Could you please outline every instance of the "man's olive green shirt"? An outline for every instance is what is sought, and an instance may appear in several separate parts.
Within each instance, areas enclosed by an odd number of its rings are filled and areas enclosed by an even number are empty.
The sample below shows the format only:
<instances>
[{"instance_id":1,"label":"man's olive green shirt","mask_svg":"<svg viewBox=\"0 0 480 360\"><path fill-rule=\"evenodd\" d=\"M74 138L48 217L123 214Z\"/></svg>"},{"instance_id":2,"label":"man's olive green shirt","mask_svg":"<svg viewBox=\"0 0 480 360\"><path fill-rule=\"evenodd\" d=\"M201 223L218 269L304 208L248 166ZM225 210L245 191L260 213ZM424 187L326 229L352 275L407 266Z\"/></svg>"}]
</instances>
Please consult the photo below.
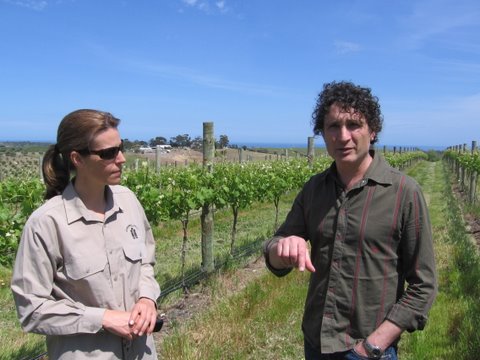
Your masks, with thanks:
<instances>
[{"instance_id":1,"label":"man's olive green shirt","mask_svg":"<svg viewBox=\"0 0 480 360\"><path fill-rule=\"evenodd\" d=\"M420 188L414 180L388 165L381 155L372 151L373 160L363 179L350 190L345 191L337 175L335 163L325 171L312 177L297 196L285 222L265 245L267 266L278 276L286 275L291 269L274 269L268 262L268 250L271 244L283 237L296 235L311 242L311 256L316 272L311 274L302 327L306 340L323 353L345 351L352 348L357 341L365 338L387 319L405 330L412 331L424 327L437 290L432 236L427 206Z\"/></svg>"}]
</instances>

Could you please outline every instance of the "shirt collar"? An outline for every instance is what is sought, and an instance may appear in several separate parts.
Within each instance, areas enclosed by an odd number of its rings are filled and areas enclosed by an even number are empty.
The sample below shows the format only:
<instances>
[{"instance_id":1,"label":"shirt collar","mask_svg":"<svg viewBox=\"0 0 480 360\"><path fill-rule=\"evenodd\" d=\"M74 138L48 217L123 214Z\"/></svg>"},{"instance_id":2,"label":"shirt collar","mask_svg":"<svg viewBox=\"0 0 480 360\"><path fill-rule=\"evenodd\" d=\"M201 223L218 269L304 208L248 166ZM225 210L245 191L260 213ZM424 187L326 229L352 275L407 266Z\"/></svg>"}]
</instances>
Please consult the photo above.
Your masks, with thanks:
<instances>
[{"instance_id":1,"label":"shirt collar","mask_svg":"<svg viewBox=\"0 0 480 360\"><path fill-rule=\"evenodd\" d=\"M62 193L62 196L65 208L67 223L70 224L83 218L87 221L97 222L101 222L92 211L88 210L76 191L72 182L70 182ZM105 220L113 214L121 210L115 199L111 188L107 185L105 188L106 204Z\"/></svg>"},{"instance_id":2,"label":"shirt collar","mask_svg":"<svg viewBox=\"0 0 480 360\"><path fill-rule=\"evenodd\" d=\"M382 155L375 150L370 150L370 155L372 156L373 160L365 174L364 179L374 181L380 184L387 185L392 185L393 181L392 176L390 171L386 171L390 168L389 167L386 161Z\"/></svg>"},{"instance_id":3,"label":"shirt collar","mask_svg":"<svg viewBox=\"0 0 480 360\"><path fill-rule=\"evenodd\" d=\"M367 184L369 180L373 181L379 184L388 185L392 185L393 183L391 174L388 170L388 165L386 161L381 154L376 151L372 149L369 152L373 159L372 163L369 166L363 178L365 181L361 186ZM329 175L340 185L338 186L343 186L339 178L335 162L333 162L329 169Z\"/></svg>"}]
</instances>

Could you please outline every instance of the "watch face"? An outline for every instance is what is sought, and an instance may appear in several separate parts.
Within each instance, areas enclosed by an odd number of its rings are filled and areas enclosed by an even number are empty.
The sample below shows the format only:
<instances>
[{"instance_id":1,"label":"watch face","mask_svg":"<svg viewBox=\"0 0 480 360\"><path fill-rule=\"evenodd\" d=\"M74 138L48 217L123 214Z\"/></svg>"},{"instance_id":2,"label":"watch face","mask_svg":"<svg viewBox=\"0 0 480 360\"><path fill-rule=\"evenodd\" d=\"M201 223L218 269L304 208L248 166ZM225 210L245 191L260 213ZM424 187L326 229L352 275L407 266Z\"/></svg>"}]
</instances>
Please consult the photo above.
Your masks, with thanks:
<instances>
[{"instance_id":1,"label":"watch face","mask_svg":"<svg viewBox=\"0 0 480 360\"><path fill-rule=\"evenodd\" d=\"M367 341L365 340L364 342L365 348L370 357L374 358L375 359L380 359L383 352L381 348L377 346L375 346L371 344Z\"/></svg>"},{"instance_id":2,"label":"watch face","mask_svg":"<svg viewBox=\"0 0 480 360\"><path fill-rule=\"evenodd\" d=\"M382 352L379 347L374 346L372 349L372 353L376 358L381 356Z\"/></svg>"}]
</instances>

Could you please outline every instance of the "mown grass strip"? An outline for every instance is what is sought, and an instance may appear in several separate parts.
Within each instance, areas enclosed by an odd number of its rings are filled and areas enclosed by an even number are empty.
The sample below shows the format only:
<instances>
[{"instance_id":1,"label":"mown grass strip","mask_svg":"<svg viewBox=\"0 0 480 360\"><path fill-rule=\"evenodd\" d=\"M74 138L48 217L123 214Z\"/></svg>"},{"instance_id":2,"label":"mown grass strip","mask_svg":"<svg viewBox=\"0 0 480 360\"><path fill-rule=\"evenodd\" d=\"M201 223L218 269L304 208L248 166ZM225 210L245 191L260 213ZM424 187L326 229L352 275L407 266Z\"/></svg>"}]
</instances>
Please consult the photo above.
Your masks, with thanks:
<instances>
[{"instance_id":1,"label":"mown grass strip","mask_svg":"<svg viewBox=\"0 0 480 360\"><path fill-rule=\"evenodd\" d=\"M266 359L272 358L281 359L298 359L303 350L303 339L300 329L302 315L308 280L308 275L293 271L288 277L279 279L268 273L248 285L244 291L221 302L214 309L186 324L179 324L172 335L166 338L162 345L161 353L163 358L172 359Z\"/></svg>"},{"instance_id":2,"label":"mown grass strip","mask_svg":"<svg viewBox=\"0 0 480 360\"><path fill-rule=\"evenodd\" d=\"M441 162L431 164L430 174L425 168L415 175L429 197L429 206L434 236L439 288L439 294L429 315L429 321L424 331L404 335L400 344L401 359L479 359L480 337L476 329L480 323L480 305L478 301L480 294L480 262L476 248L466 233L463 219L458 204L451 191L449 175Z\"/></svg>"}]
</instances>

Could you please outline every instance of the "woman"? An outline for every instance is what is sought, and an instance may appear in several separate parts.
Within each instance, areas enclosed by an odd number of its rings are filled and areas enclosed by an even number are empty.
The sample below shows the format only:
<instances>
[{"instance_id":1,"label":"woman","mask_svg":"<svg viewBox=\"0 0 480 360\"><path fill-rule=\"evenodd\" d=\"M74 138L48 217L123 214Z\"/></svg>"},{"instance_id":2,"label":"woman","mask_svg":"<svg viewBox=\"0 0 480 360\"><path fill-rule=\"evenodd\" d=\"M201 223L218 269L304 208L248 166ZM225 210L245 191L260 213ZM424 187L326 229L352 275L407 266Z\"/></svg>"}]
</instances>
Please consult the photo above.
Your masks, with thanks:
<instances>
[{"instance_id":1,"label":"woman","mask_svg":"<svg viewBox=\"0 0 480 360\"><path fill-rule=\"evenodd\" d=\"M155 247L153 235L140 203L131 191L119 185L124 162L123 146L117 127L120 121L108 113L94 110L78 110L67 115L59 125L56 144L49 148L43 159L43 171L48 201L33 213L25 225L16 259L11 286L23 330L46 335L49 359L157 359L152 334L157 314L155 301L161 293L153 272Z\"/></svg>"}]
</instances>

